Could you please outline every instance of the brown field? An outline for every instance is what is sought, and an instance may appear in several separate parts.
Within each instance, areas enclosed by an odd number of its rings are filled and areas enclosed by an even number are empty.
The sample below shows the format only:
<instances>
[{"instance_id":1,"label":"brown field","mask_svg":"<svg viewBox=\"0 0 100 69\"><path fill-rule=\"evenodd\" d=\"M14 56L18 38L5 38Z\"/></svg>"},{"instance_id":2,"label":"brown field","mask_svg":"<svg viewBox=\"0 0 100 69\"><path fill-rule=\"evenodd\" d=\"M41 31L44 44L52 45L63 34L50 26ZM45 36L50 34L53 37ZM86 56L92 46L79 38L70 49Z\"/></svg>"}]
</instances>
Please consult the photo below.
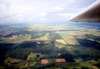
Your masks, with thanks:
<instances>
[{"instance_id":1,"label":"brown field","mask_svg":"<svg viewBox=\"0 0 100 69\"><path fill-rule=\"evenodd\" d=\"M81 39L85 39L86 37L87 36L78 35L77 38Z\"/></svg>"},{"instance_id":2,"label":"brown field","mask_svg":"<svg viewBox=\"0 0 100 69\"><path fill-rule=\"evenodd\" d=\"M48 64L48 59L42 59L41 62L41 64Z\"/></svg>"},{"instance_id":3,"label":"brown field","mask_svg":"<svg viewBox=\"0 0 100 69\"><path fill-rule=\"evenodd\" d=\"M13 35L12 37L8 37L6 40L7 43L20 43L24 41L28 41L31 40L31 35L26 34L25 36L21 35Z\"/></svg>"},{"instance_id":4,"label":"brown field","mask_svg":"<svg viewBox=\"0 0 100 69\"><path fill-rule=\"evenodd\" d=\"M56 62L66 62L65 59L56 59Z\"/></svg>"},{"instance_id":5,"label":"brown field","mask_svg":"<svg viewBox=\"0 0 100 69\"><path fill-rule=\"evenodd\" d=\"M12 37L7 38L11 40L13 39L16 39L18 37L16 35L12 35Z\"/></svg>"},{"instance_id":6,"label":"brown field","mask_svg":"<svg viewBox=\"0 0 100 69\"><path fill-rule=\"evenodd\" d=\"M100 36L100 33L98 32L96 32L92 35L96 36Z\"/></svg>"}]
</instances>

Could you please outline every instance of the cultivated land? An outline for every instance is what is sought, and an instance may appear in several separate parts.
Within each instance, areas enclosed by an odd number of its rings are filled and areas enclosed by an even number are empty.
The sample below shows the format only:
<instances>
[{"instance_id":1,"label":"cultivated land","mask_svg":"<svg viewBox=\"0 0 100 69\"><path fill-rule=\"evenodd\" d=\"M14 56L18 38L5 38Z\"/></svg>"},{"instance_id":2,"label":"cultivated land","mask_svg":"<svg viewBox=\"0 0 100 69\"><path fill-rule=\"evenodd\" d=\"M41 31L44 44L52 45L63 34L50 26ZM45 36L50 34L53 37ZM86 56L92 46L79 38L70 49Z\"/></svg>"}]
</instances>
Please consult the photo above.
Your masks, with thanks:
<instances>
[{"instance_id":1,"label":"cultivated land","mask_svg":"<svg viewBox=\"0 0 100 69\"><path fill-rule=\"evenodd\" d=\"M64 44L68 44L62 39L56 39L56 43L57 42Z\"/></svg>"},{"instance_id":2,"label":"cultivated land","mask_svg":"<svg viewBox=\"0 0 100 69\"><path fill-rule=\"evenodd\" d=\"M99 69L100 67L100 24L84 24L78 23L80 24L61 23L42 23L38 24L32 24L18 25L20 24L14 25L0 25L0 68L19 69L25 68L40 69L79 69Z\"/></svg>"}]
</instances>

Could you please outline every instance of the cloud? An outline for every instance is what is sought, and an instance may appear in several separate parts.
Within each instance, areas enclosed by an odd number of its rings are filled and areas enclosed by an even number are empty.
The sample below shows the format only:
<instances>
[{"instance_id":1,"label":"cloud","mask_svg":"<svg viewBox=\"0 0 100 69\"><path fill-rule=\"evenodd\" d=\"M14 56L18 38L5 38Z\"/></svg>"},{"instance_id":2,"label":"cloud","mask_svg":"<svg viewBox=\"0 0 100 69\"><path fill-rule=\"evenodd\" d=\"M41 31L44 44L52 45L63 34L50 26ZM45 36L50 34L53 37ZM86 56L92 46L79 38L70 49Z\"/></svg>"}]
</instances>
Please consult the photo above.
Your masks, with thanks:
<instances>
[{"instance_id":1,"label":"cloud","mask_svg":"<svg viewBox=\"0 0 100 69\"><path fill-rule=\"evenodd\" d=\"M74 14L73 13L59 13L55 15L57 15L63 17L65 19L69 20L70 18L73 17ZM69 18L68 17L69 17ZM68 19L67 18L68 18Z\"/></svg>"},{"instance_id":2,"label":"cloud","mask_svg":"<svg viewBox=\"0 0 100 69\"><path fill-rule=\"evenodd\" d=\"M79 1L75 0L0 0L0 22L25 22L25 21L28 22L32 22L40 20L41 22L41 20L45 21L46 19L46 21L53 20L67 20L77 13L78 12L82 11L83 10L85 9L83 8L87 8L85 7L89 5L94 1L96 0L87 0L89 1L83 0L77 0ZM85 4L86 6L83 5Z\"/></svg>"},{"instance_id":3,"label":"cloud","mask_svg":"<svg viewBox=\"0 0 100 69\"><path fill-rule=\"evenodd\" d=\"M46 19L42 17L41 16L40 20L43 21Z\"/></svg>"},{"instance_id":4,"label":"cloud","mask_svg":"<svg viewBox=\"0 0 100 69\"><path fill-rule=\"evenodd\" d=\"M65 8L59 7L55 7L54 9L59 11L64 9Z\"/></svg>"},{"instance_id":5,"label":"cloud","mask_svg":"<svg viewBox=\"0 0 100 69\"><path fill-rule=\"evenodd\" d=\"M40 17L43 17L47 15L47 13L46 12L42 12L41 14L40 12Z\"/></svg>"}]
</instances>

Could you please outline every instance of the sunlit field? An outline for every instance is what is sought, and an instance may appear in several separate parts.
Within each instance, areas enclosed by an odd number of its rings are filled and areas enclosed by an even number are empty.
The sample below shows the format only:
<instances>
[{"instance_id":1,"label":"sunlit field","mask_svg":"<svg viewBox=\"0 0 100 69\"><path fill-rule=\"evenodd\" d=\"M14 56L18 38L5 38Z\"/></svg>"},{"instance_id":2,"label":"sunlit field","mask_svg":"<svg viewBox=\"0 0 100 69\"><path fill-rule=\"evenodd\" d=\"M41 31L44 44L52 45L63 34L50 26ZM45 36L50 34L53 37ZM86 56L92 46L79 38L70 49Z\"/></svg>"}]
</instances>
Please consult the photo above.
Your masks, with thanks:
<instances>
[{"instance_id":1,"label":"sunlit field","mask_svg":"<svg viewBox=\"0 0 100 69\"><path fill-rule=\"evenodd\" d=\"M23 68L28 69L28 68L35 69L99 69L100 67L100 24L95 23L91 24L87 23L71 23L65 22L63 23L43 23L25 24L2 25L0 25L0 68L19 69Z\"/></svg>"}]
</instances>

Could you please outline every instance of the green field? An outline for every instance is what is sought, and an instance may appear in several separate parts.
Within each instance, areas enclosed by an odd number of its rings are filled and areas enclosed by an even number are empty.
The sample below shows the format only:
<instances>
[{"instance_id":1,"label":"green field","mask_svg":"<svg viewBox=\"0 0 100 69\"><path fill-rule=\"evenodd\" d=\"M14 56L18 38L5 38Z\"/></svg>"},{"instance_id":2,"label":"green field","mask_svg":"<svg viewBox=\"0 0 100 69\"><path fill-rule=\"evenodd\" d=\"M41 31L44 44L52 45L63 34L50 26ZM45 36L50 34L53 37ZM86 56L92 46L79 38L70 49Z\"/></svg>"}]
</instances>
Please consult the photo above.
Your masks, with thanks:
<instances>
[{"instance_id":1,"label":"green field","mask_svg":"<svg viewBox=\"0 0 100 69\"><path fill-rule=\"evenodd\" d=\"M74 25L68 24L56 24L50 23L52 24L35 24L27 25L27 24L22 26L18 25L19 26L13 25L15 26L3 26L2 28L0 27L0 64L0 68L18 69L24 68L26 69L30 68L35 69L99 69L100 67L100 29L98 25L95 25L96 28L95 29L93 25L78 25L72 24ZM47 64L41 64L41 60L44 59L49 59ZM55 58L56 59L65 59L66 62L56 62ZM46 61L43 63L47 62L47 60Z\"/></svg>"}]
</instances>

